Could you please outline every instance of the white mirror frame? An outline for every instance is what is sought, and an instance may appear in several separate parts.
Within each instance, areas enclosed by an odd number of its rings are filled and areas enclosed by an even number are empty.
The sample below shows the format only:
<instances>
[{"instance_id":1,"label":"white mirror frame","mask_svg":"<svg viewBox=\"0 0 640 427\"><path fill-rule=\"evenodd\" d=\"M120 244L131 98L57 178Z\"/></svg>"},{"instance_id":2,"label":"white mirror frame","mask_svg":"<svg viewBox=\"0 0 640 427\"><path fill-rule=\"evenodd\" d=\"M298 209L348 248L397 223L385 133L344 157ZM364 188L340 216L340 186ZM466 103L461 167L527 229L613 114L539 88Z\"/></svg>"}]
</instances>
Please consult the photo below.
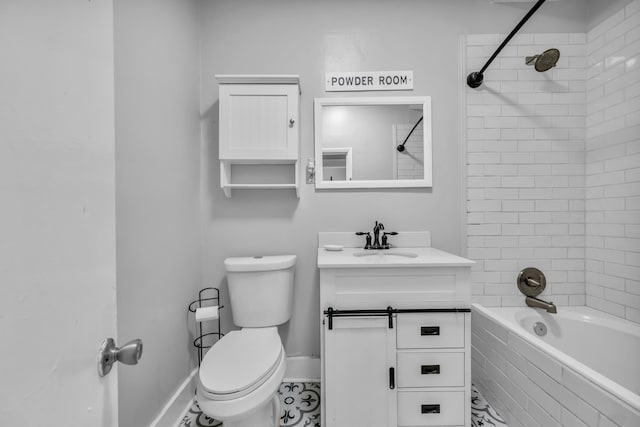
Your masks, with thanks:
<instances>
[{"instance_id":1,"label":"white mirror frame","mask_svg":"<svg viewBox=\"0 0 640 427\"><path fill-rule=\"evenodd\" d=\"M315 98L314 103L314 131L315 151L316 189L389 188L409 188L432 187L432 146L431 123L431 98L427 96L410 96L408 97L360 97L338 98ZM322 109L326 106L351 106L388 105L423 105L423 120L424 138L423 142L424 154L424 177L420 179L359 180L339 181L324 181L323 176L322 113Z\"/></svg>"}]
</instances>

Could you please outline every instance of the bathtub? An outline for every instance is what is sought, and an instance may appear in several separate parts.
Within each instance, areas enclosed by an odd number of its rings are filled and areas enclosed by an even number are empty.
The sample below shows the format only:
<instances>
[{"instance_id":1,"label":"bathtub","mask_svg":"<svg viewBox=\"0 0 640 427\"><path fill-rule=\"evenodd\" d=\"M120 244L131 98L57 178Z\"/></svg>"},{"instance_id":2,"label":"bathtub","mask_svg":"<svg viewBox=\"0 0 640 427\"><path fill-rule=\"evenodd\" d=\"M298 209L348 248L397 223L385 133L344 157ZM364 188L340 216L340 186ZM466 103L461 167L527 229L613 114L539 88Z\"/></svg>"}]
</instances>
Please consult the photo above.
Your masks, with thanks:
<instances>
[{"instance_id":1,"label":"bathtub","mask_svg":"<svg viewBox=\"0 0 640 427\"><path fill-rule=\"evenodd\" d=\"M524 307L490 308L473 303L472 308L472 378L479 390L512 427L525 426L563 427L582 426L606 427L611 426L640 427L640 325L607 314L587 307L558 307L558 314L551 314L539 309Z\"/></svg>"}]
</instances>

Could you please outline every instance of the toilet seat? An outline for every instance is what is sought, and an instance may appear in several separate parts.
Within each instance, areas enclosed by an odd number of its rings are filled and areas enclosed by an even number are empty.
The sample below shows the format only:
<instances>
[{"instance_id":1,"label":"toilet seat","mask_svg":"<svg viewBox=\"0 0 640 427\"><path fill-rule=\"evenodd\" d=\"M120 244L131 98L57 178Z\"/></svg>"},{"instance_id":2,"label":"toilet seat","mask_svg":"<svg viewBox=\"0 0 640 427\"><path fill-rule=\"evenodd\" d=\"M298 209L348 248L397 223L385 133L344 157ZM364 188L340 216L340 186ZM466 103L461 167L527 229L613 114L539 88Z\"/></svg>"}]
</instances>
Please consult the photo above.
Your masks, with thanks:
<instances>
[{"instance_id":1,"label":"toilet seat","mask_svg":"<svg viewBox=\"0 0 640 427\"><path fill-rule=\"evenodd\" d=\"M250 393L256 389L271 377L280 364L285 354L276 327L267 328L246 328L239 331L233 331L226 335L210 349L203 359L199 373L199 380L201 392L208 398L212 400L228 400L237 399Z\"/></svg>"}]
</instances>

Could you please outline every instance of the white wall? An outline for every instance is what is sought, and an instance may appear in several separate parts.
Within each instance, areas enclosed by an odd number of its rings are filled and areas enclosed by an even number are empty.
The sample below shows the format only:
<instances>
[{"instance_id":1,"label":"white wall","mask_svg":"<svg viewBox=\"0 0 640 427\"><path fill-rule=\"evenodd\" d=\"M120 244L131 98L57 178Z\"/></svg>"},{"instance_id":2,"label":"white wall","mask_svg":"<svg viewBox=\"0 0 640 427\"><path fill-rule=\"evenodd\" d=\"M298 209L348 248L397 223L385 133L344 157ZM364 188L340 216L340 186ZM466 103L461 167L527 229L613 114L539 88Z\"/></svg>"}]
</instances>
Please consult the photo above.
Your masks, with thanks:
<instances>
[{"instance_id":1,"label":"white wall","mask_svg":"<svg viewBox=\"0 0 640 427\"><path fill-rule=\"evenodd\" d=\"M587 33L587 99L586 142L586 255L587 305L640 323L640 0L635 0Z\"/></svg>"},{"instance_id":2,"label":"white wall","mask_svg":"<svg viewBox=\"0 0 640 427\"><path fill-rule=\"evenodd\" d=\"M369 230L378 219L390 230L432 230L433 246L456 253L463 253L463 202L460 195L461 181L459 131L459 92L464 89L464 80L459 74L460 34L509 32L530 8L529 4L495 4L482 0L450 1L312 1L308 0L252 1L219 0L203 2L202 67L202 100L204 160L203 195L205 283L222 287L225 294L223 263L224 257L253 254L294 253L298 255L295 304L292 322L281 330L289 355L319 354L318 275L316 261L318 231ZM414 92L390 92L382 95L432 95L434 168L432 190L342 191L316 191L312 185L303 185L299 199L286 190L254 191L234 191L233 198L227 200L219 187L218 144L217 140L218 88L214 78L216 73L280 73L299 74L301 78L302 161L313 156L313 98L333 96L324 92L324 71L414 70ZM585 31L585 11L583 1L569 0L547 3L527 25L529 31ZM232 325L227 311L223 320L228 329Z\"/></svg>"},{"instance_id":3,"label":"white wall","mask_svg":"<svg viewBox=\"0 0 640 427\"><path fill-rule=\"evenodd\" d=\"M116 144L118 324L119 345L136 337L144 341L143 359L136 367L120 366L119 398L120 404L120 426L141 426L149 424L196 365L194 356L187 307L201 286L200 149L199 94L199 2L179 0L124 0L115 2Z\"/></svg>"}]
</instances>

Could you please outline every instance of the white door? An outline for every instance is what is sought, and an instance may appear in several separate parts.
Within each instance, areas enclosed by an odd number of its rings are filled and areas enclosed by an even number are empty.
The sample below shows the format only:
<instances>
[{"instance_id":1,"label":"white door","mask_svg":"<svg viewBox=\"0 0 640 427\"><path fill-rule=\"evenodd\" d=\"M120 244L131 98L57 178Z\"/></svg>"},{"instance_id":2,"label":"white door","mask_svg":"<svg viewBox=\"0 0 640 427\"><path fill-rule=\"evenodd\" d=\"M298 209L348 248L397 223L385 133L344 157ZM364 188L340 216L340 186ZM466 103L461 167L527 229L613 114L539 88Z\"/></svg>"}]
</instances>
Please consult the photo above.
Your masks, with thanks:
<instances>
[{"instance_id":1,"label":"white door","mask_svg":"<svg viewBox=\"0 0 640 427\"><path fill-rule=\"evenodd\" d=\"M324 330L324 389L326 419L323 426L330 427L356 426L379 427L391 427L396 425L395 329L389 329L387 317L374 317L352 318L333 318L332 330L329 330L327 321Z\"/></svg>"},{"instance_id":2,"label":"white door","mask_svg":"<svg viewBox=\"0 0 640 427\"><path fill-rule=\"evenodd\" d=\"M96 360L98 348L103 338L116 336L114 127L113 44L113 1L78 2L71 0L10 0L0 4L0 200L0 424L28 426L117 426L117 368L106 378L98 378Z\"/></svg>"}]
</instances>

